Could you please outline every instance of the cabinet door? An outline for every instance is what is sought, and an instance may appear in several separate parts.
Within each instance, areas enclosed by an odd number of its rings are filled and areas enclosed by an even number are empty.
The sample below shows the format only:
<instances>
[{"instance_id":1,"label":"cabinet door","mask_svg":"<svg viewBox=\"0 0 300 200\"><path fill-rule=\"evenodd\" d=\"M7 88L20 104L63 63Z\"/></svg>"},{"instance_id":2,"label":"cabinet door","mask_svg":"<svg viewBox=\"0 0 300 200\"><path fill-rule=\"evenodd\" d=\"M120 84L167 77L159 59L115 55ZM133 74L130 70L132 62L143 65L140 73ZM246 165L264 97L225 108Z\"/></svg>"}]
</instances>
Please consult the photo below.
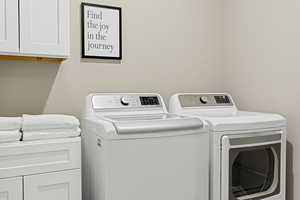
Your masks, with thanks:
<instances>
[{"instance_id":1,"label":"cabinet door","mask_svg":"<svg viewBox=\"0 0 300 200\"><path fill-rule=\"evenodd\" d=\"M40 199L47 200L81 200L81 170L70 170L72 171L67 171L52 173L38 175L26 176L24 178L24 200L42 200Z\"/></svg>"},{"instance_id":2,"label":"cabinet door","mask_svg":"<svg viewBox=\"0 0 300 200\"><path fill-rule=\"evenodd\" d=\"M67 57L69 54L69 29L70 24L69 9L69 0L20 0L20 52L24 54L41 56L48 57Z\"/></svg>"},{"instance_id":3,"label":"cabinet door","mask_svg":"<svg viewBox=\"0 0 300 200\"><path fill-rule=\"evenodd\" d=\"M18 26L19 28L18 15L18 0L0 0L0 52L9 53L18 53L19 51L19 33Z\"/></svg>"},{"instance_id":4,"label":"cabinet door","mask_svg":"<svg viewBox=\"0 0 300 200\"><path fill-rule=\"evenodd\" d=\"M18 177L16 178L4 179L0 179L0 200L21 200L23 199L22 182L22 177Z\"/></svg>"}]
</instances>

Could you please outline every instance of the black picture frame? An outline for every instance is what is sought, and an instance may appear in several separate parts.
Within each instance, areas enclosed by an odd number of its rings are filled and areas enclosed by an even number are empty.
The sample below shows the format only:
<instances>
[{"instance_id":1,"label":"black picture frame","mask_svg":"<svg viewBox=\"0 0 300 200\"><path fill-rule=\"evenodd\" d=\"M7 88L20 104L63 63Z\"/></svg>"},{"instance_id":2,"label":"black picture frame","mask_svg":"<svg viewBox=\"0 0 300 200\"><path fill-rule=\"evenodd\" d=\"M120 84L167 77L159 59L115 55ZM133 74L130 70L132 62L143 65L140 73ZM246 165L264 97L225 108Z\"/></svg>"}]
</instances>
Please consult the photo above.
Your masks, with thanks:
<instances>
[{"instance_id":1,"label":"black picture frame","mask_svg":"<svg viewBox=\"0 0 300 200\"><path fill-rule=\"evenodd\" d=\"M122 8L120 7L111 6L103 5L88 3L83 3L82 1L81 6L81 48L81 57L83 58L102 59L118 60L122 60ZM102 56L93 56L85 55L85 13L85 6L97 7L109 9L113 9L118 11L119 13L119 55L118 57Z\"/></svg>"}]
</instances>

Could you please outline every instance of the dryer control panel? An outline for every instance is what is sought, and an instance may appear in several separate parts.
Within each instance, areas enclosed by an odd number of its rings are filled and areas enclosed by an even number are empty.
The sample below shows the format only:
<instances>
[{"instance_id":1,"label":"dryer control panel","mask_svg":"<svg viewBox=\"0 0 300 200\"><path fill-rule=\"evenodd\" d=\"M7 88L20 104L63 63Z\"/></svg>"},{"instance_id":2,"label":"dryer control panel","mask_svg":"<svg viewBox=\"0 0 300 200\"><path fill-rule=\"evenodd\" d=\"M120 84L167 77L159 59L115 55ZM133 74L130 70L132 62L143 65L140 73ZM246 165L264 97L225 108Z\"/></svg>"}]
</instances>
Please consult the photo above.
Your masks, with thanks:
<instances>
[{"instance_id":1,"label":"dryer control panel","mask_svg":"<svg viewBox=\"0 0 300 200\"><path fill-rule=\"evenodd\" d=\"M194 107L213 106L234 106L233 101L232 101L230 96L226 94L182 94L184 95L179 95L179 100L182 107Z\"/></svg>"},{"instance_id":2,"label":"dryer control panel","mask_svg":"<svg viewBox=\"0 0 300 200\"><path fill-rule=\"evenodd\" d=\"M93 96L92 101L93 109L118 109L122 108L122 109L126 108L137 109L158 108L162 107L162 100L159 95L151 94L140 95L134 94L97 94Z\"/></svg>"}]
</instances>

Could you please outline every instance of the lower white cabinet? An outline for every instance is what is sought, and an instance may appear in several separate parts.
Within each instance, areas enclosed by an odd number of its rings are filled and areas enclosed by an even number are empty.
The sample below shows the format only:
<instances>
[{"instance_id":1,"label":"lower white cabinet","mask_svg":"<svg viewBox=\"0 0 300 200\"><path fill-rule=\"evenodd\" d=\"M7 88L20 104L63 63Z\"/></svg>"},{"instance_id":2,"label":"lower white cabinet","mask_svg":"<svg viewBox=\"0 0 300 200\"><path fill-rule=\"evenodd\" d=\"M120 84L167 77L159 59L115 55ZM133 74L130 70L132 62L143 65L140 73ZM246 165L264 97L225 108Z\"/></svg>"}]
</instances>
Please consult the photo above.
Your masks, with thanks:
<instances>
[{"instance_id":1,"label":"lower white cabinet","mask_svg":"<svg viewBox=\"0 0 300 200\"><path fill-rule=\"evenodd\" d=\"M30 141L26 141L14 143L6 143L0 144L0 200L81 200L82 195L81 192L81 137L75 138L68 138L48 140Z\"/></svg>"},{"instance_id":2,"label":"lower white cabinet","mask_svg":"<svg viewBox=\"0 0 300 200\"><path fill-rule=\"evenodd\" d=\"M41 174L14 178L0 179L0 200L81 200L81 169L75 170L70 170L58 172Z\"/></svg>"},{"instance_id":3,"label":"lower white cabinet","mask_svg":"<svg viewBox=\"0 0 300 200\"><path fill-rule=\"evenodd\" d=\"M16 177L18 178L0 179L0 200L21 200L23 199L22 182L22 177Z\"/></svg>"},{"instance_id":4,"label":"lower white cabinet","mask_svg":"<svg viewBox=\"0 0 300 200\"><path fill-rule=\"evenodd\" d=\"M81 175L80 170L72 170L68 171L59 172L44 174L28 176L24 176L24 200L77 200L81 200Z\"/></svg>"}]
</instances>

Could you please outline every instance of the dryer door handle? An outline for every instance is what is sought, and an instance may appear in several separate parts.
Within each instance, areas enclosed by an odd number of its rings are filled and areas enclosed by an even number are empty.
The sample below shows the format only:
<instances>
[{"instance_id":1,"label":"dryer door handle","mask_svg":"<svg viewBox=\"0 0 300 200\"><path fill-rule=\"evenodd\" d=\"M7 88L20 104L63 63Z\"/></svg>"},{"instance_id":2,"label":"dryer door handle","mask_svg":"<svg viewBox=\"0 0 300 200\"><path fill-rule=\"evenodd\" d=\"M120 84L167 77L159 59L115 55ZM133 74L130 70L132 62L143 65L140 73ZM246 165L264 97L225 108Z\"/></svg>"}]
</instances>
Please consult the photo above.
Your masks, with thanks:
<instances>
[{"instance_id":1,"label":"dryer door handle","mask_svg":"<svg viewBox=\"0 0 300 200\"><path fill-rule=\"evenodd\" d=\"M282 141L282 136L283 132L281 131L276 131L272 132L259 133L249 134L233 135L229 135L223 136L221 143L222 142L223 143L226 141L229 148L239 148L255 146L268 145L268 144L281 143Z\"/></svg>"}]
</instances>

